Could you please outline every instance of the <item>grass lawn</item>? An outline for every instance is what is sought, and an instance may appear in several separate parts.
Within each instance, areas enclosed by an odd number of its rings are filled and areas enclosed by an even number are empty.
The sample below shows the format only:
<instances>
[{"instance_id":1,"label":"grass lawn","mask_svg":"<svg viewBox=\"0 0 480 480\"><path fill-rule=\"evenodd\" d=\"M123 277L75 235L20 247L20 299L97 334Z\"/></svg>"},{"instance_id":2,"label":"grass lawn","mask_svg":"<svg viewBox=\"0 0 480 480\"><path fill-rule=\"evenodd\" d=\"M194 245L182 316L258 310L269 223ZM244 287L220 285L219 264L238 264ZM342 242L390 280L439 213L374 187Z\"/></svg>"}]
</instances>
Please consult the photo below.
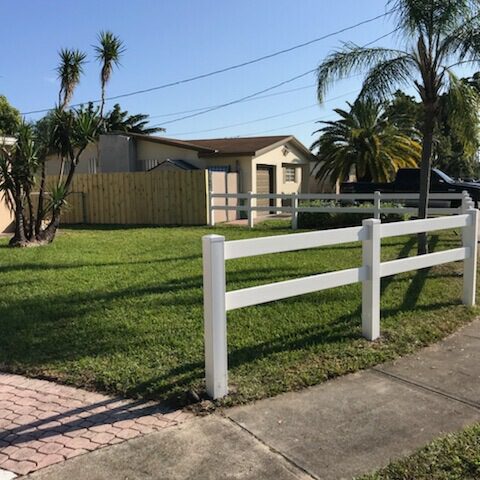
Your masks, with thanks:
<instances>
[{"instance_id":1,"label":"grass lawn","mask_svg":"<svg viewBox=\"0 0 480 480\"><path fill-rule=\"evenodd\" d=\"M291 233L282 222L268 224L252 231L242 228L92 228L64 229L54 244L41 248L13 250L6 247L7 239L0 240L1 295L0 300L0 370L50 377L72 384L126 395L161 398L183 403L186 390L203 388L203 337L201 236L216 232L232 239ZM226 404L248 401L304 387L394 358L441 339L472 319L478 311L461 306L461 263L401 275L382 281L382 340L370 344L361 337L360 284L348 286L260 306L229 312L228 319L230 381L232 393ZM361 260L360 244L236 260L227 263L228 290L358 266ZM384 241L383 258L390 259L416 254L416 238L404 237ZM461 239L453 231L431 237L435 250L458 247Z\"/></svg>"},{"instance_id":2,"label":"grass lawn","mask_svg":"<svg viewBox=\"0 0 480 480\"><path fill-rule=\"evenodd\" d=\"M387 467L374 474L365 476L358 480L407 480L411 479L420 480L471 480L480 478L480 424L458 433L449 435L433 442L416 453L404 459L394 462Z\"/></svg>"}]
</instances>

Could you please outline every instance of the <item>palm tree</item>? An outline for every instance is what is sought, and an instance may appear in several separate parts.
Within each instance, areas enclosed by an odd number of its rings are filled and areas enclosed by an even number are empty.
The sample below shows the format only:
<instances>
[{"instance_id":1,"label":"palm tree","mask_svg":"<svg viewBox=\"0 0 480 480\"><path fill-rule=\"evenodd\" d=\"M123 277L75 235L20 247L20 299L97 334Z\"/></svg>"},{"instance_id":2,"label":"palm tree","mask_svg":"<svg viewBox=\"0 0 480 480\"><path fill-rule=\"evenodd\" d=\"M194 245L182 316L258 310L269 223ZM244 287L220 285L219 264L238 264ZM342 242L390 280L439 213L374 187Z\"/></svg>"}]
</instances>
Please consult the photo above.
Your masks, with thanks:
<instances>
[{"instance_id":1,"label":"palm tree","mask_svg":"<svg viewBox=\"0 0 480 480\"><path fill-rule=\"evenodd\" d=\"M398 32L402 32L405 44L403 49L392 49L376 47L363 47L348 43L341 49L329 55L320 65L317 72L318 80L317 90L319 101L323 101L327 90L332 81L342 78L357 70L367 70L360 98L372 98L382 100L390 96L399 85L413 85L421 99L423 108L422 135L423 139L421 160L419 217L426 219L430 184L430 175L434 134L439 115L439 103L442 93L449 91L452 102L451 111L458 128L468 130L472 124L476 124L478 96L471 86L458 80L452 69L459 64L477 62L480 58L480 0L389 0L387 4L396 19ZM419 236L418 254L427 253L427 238L425 233Z\"/></svg>"},{"instance_id":2,"label":"palm tree","mask_svg":"<svg viewBox=\"0 0 480 480\"><path fill-rule=\"evenodd\" d=\"M98 36L99 45L94 46L94 51L95 49L97 59L102 65L100 77L101 85L101 94L100 117L103 117L103 113L105 101L105 96L106 86L110 79L112 71L114 66L120 66L120 57L125 51L122 41L110 31L102 31Z\"/></svg>"},{"instance_id":3,"label":"palm tree","mask_svg":"<svg viewBox=\"0 0 480 480\"><path fill-rule=\"evenodd\" d=\"M395 124L395 120L388 117L383 106L370 100L357 100L353 105L349 104L350 111L335 109L336 113L340 116L340 120L321 122L324 126L316 132L320 134L319 139L312 145L312 149L318 148L318 168L315 175L319 180L344 181L354 169L357 179L378 182L390 182L399 168L416 167L420 158L421 146L419 142L413 138L414 132L401 128Z\"/></svg>"},{"instance_id":4,"label":"palm tree","mask_svg":"<svg viewBox=\"0 0 480 480\"><path fill-rule=\"evenodd\" d=\"M83 67L87 57L85 53L75 49L61 49L59 53L60 59L60 63L57 69L58 77L60 81L59 100L59 109L64 110L70 102L75 89L80 82L80 78L83 73ZM66 156L62 154L58 180L58 184L60 184L63 178L64 173L65 161ZM42 179L45 177L44 172L42 172ZM45 167L43 166L43 171Z\"/></svg>"},{"instance_id":5,"label":"palm tree","mask_svg":"<svg viewBox=\"0 0 480 480\"><path fill-rule=\"evenodd\" d=\"M119 104L115 104L112 110L106 114L104 129L107 132L129 132L149 135L155 133L165 131L165 129L158 127L148 127L149 119L149 115L145 114L136 114L130 115L128 111L122 110Z\"/></svg>"},{"instance_id":6,"label":"palm tree","mask_svg":"<svg viewBox=\"0 0 480 480\"><path fill-rule=\"evenodd\" d=\"M58 79L60 80L59 101L59 105L61 109L65 109L71 100L74 91L80 80L80 78L83 73L83 67L86 59L86 55L85 53L75 49L63 49L59 51L60 63L57 69Z\"/></svg>"}]
</instances>

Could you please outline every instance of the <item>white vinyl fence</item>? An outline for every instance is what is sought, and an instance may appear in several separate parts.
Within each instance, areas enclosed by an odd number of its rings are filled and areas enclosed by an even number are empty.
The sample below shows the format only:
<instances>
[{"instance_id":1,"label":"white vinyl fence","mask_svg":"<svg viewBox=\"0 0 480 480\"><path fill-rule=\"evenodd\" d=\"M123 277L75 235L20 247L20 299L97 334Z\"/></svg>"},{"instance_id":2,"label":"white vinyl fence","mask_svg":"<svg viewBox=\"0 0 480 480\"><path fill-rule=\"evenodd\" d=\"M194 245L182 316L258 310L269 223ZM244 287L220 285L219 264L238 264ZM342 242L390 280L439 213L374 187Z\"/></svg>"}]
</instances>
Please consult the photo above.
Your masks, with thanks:
<instances>
[{"instance_id":1,"label":"white vinyl fence","mask_svg":"<svg viewBox=\"0 0 480 480\"><path fill-rule=\"evenodd\" d=\"M321 213L347 213L372 214L373 218L380 219L381 214L418 214L418 207L382 205L387 202L401 203L419 201L419 194L397 193L382 193L377 191L371 194L301 194L297 193L287 194L255 194L251 192L245 193L216 193L210 192L208 197L209 221L210 226L216 226L215 211L227 211L246 212L248 226L253 229L256 212L273 213L287 213L292 215L292 229L296 230L298 226L298 213L302 212ZM466 201L471 199L466 191L459 193L438 193L429 195L431 203L449 203L456 200L464 206ZM304 206L301 202L314 200L351 203L359 201L371 203L371 206L356 205L322 206ZM457 208L439 207L429 208L429 215L452 215L461 213L462 207ZM257 200L264 199L272 200L275 205L267 206L257 206ZM285 205L286 201L290 205Z\"/></svg>"},{"instance_id":2,"label":"white vinyl fence","mask_svg":"<svg viewBox=\"0 0 480 480\"><path fill-rule=\"evenodd\" d=\"M475 303L478 228L478 212L470 202L464 214L452 216L383 224L377 219L364 220L362 226L356 227L225 242L225 237L217 235L203 236L204 318L206 383L208 394L215 399L228 395L227 312L232 310L360 282L362 283L362 331L365 338L372 341L380 336L380 281L383 277L451 262L463 261L463 303L472 307ZM316 275L233 291L226 291L225 260L314 248L331 245L337 245L357 241L362 242L362 267ZM398 236L453 228L462 230L463 247L381 263L381 239Z\"/></svg>"}]
</instances>

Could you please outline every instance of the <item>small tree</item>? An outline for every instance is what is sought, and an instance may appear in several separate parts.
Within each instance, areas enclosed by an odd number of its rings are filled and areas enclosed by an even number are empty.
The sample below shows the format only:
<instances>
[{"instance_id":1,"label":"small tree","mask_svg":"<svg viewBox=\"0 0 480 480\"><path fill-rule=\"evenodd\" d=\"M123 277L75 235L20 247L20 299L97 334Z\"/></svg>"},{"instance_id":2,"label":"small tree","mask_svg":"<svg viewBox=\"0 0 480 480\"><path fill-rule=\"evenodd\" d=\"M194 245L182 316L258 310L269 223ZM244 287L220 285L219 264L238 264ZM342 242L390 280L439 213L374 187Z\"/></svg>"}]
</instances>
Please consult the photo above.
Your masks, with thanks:
<instances>
[{"instance_id":1,"label":"small tree","mask_svg":"<svg viewBox=\"0 0 480 480\"><path fill-rule=\"evenodd\" d=\"M20 125L16 135L17 141L12 147L1 147L0 152L0 190L14 213L15 233L9 245L22 247L45 244L53 241L60 223L61 210L65 207L73 178L81 155L89 143L95 140L98 129L98 115L83 109L66 111L59 107L51 115L48 126L51 144L46 145L36 134L32 126L24 123ZM40 190L37 196L33 194L38 172L43 168L44 161L42 157L49 148L55 148L68 163L68 172L64 181L52 186L48 195L45 190L44 177L42 177ZM38 208L34 208L35 199L38 203Z\"/></svg>"},{"instance_id":2,"label":"small tree","mask_svg":"<svg viewBox=\"0 0 480 480\"><path fill-rule=\"evenodd\" d=\"M16 133L21 123L21 116L19 111L15 108L10 105L6 97L0 94L0 136L9 135L7 136L13 135Z\"/></svg>"}]
</instances>

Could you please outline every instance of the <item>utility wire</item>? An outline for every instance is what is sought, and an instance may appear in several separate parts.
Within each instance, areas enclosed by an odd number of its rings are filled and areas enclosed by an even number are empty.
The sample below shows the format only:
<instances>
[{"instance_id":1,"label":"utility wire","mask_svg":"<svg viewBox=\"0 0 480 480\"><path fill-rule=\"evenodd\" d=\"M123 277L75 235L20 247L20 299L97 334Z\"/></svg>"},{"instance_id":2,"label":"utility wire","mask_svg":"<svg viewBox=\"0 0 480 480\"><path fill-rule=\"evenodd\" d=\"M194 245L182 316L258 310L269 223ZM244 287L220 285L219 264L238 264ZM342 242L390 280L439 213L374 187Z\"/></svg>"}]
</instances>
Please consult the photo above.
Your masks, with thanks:
<instances>
[{"instance_id":1,"label":"utility wire","mask_svg":"<svg viewBox=\"0 0 480 480\"><path fill-rule=\"evenodd\" d=\"M297 123L287 125L280 127L275 128L246 134L245 137L256 136L261 134L274 132L276 131L303 125L316 122L319 122L323 120L328 120L330 117L330 115L327 116L319 117L312 118L308 120ZM360 91L359 89L358 92Z\"/></svg>"},{"instance_id":2,"label":"utility wire","mask_svg":"<svg viewBox=\"0 0 480 480\"><path fill-rule=\"evenodd\" d=\"M314 68L298 75L271 86L264 89L232 101L221 104L215 106L199 112L187 115L165 122L161 124L162 127L173 123L192 118L202 115L236 104L241 103L252 98L280 87L286 84L293 82L310 74L311 74L318 69Z\"/></svg>"},{"instance_id":3,"label":"utility wire","mask_svg":"<svg viewBox=\"0 0 480 480\"><path fill-rule=\"evenodd\" d=\"M288 48L277 51L270 54L255 58L251 60L226 67L217 70L180 80L149 88L134 91L106 98L105 101L115 100L119 99L172 87L202 79L248 66L277 56L282 55L324 40L359 27L373 22L389 15L393 10L362 21L355 24L336 31L293 46ZM27 115L47 112L53 109L50 108L23 112L22 115ZM90 102L78 103L70 106L77 107ZM98 103L102 101L98 99L91 101L91 103Z\"/></svg>"},{"instance_id":4,"label":"utility wire","mask_svg":"<svg viewBox=\"0 0 480 480\"><path fill-rule=\"evenodd\" d=\"M279 83L235 100L218 105L212 107L200 112L194 113L170 120L161 124L161 127L174 123L206 114L216 110L240 103L263 94L279 87L297 80L317 71L316 67L303 73L283 81ZM393 34L398 31L398 28L373 40L363 45L364 48L373 44Z\"/></svg>"},{"instance_id":5,"label":"utility wire","mask_svg":"<svg viewBox=\"0 0 480 480\"><path fill-rule=\"evenodd\" d=\"M246 100L244 102L249 102L282 95L311 88L317 85L313 83L304 86L281 91L260 96ZM185 114L197 112L205 110L213 107L213 105L208 106L200 107L194 109L181 111L173 112L162 114L149 115L149 119L167 117Z\"/></svg>"},{"instance_id":6,"label":"utility wire","mask_svg":"<svg viewBox=\"0 0 480 480\"><path fill-rule=\"evenodd\" d=\"M247 121L214 128L194 131L189 132L175 133L170 134L175 137L178 136L198 134L227 129L230 128L247 125L271 119L276 118L282 117L294 113L310 109L315 107L319 107L319 103L315 103L310 105L301 107L296 109L269 116ZM355 90L336 97L334 97L323 103L325 104L332 102L358 92L358 90Z\"/></svg>"}]
</instances>

